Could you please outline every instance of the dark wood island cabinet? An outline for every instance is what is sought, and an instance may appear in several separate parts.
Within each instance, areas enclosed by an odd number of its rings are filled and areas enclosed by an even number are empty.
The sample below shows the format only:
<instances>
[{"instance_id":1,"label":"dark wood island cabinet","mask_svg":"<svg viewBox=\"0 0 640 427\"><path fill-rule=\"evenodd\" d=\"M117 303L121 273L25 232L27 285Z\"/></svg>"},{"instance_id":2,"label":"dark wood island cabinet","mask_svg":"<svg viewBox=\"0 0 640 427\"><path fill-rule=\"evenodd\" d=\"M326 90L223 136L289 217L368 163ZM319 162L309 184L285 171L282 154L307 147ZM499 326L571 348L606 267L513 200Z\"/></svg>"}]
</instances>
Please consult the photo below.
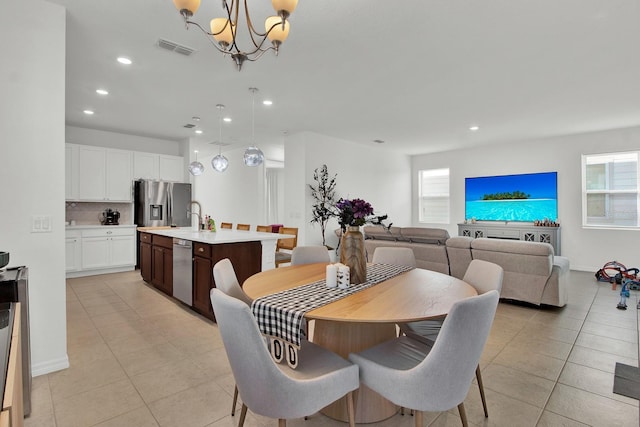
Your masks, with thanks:
<instances>
[{"instance_id":1,"label":"dark wood island cabinet","mask_svg":"<svg viewBox=\"0 0 640 427\"><path fill-rule=\"evenodd\" d=\"M229 258L233 265L240 285L249 277L261 271L261 242L243 242L219 244L207 244L194 242L193 249L193 309L208 318L215 320L210 300L210 291L215 285L212 268L217 262L225 258Z\"/></svg>"},{"instance_id":2,"label":"dark wood island cabinet","mask_svg":"<svg viewBox=\"0 0 640 427\"><path fill-rule=\"evenodd\" d=\"M224 258L229 258L233 264L239 283L242 284L246 279L262 270L262 246L261 241L248 241L216 243L212 244L193 241L192 274L192 288L193 296L191 308L211 320L215 320L210 300L210 290L216 285L213 276L213 265ZM139 240L140 246L140 270L142 279L168 295L173 296L173 241L171 237L141 231Z\"/></svg>"}]
</instances>

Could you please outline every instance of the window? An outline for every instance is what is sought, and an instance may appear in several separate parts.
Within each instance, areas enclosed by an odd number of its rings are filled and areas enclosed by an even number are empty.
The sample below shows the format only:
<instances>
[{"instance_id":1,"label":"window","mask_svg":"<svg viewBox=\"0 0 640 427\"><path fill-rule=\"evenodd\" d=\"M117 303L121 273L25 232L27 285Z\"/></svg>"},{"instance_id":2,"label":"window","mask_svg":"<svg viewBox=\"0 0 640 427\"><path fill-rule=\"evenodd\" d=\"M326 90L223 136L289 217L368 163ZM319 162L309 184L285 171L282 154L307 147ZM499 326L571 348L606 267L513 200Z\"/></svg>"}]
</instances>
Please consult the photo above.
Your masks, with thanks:
<instances>
[{"instance_id":1,"label":"window","mask_svg":"<svg viewBox=\"0 0 640 427\"><path fill-rule=\"evenodd\" d=\"M638 164L638 159L640 152L625 152L582 156L583 208L583 226L610 227L640 227L638 212L640 211L640 202Z\"/></svg>"},{"instance_id":2,"label":"window","mask_svg":"<svg viewBox=\"0 0 640 427\"><path fill-rule=\"evenodd\" d=\"M449 168L441 169L423 170L419 171L419 222L424 223L449 223Z\"/></svg>"}]
</instances>

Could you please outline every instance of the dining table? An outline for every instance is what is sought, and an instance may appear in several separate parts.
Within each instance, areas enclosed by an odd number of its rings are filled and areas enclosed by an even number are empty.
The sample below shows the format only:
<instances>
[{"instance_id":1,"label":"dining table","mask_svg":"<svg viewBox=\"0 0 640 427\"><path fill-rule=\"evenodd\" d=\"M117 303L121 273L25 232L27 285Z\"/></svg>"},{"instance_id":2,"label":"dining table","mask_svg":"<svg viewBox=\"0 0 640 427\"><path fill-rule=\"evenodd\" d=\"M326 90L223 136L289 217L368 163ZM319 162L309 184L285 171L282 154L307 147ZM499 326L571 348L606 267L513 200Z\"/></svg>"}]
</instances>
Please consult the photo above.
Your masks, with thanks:
<instances>
[{"instance_id":1,"label":"dining table","mask_svg":"<svg viewBox=\"0 0 640 427\"><path fill-rule=\"evenodd\" d=\"M430 270L415 268L350 295L309 311L304 316L307 321L313 321L310 327L310 340L319 345L347 358L350 353L358 352L397 337L397 324L445 317L455 302L478 294L474 288L460 279ZM312 283L325 278L327 262L276 268L261 272L249 277L243 284L243 289L250 298L255 299ZM397 406L362 384L356 396L356 423L374 423L393 416L398 410ZM346 397L321 410L323 414L338 420L347 421Z\"/></svg>"}]
</instances>

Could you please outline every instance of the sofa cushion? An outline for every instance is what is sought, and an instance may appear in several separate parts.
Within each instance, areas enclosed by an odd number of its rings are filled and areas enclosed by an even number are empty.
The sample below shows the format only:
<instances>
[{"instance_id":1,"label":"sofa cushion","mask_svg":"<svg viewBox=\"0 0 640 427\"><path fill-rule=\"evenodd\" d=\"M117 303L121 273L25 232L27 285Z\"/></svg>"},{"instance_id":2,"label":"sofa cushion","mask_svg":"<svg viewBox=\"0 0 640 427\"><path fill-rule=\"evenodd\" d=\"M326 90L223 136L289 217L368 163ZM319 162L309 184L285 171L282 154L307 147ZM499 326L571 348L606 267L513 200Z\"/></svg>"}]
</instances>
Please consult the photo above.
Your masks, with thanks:
<instances>
[{"instance_id":1,"label":"sofa cushion","mask_svg":"<svg viewBox=\"0 0 640 427\"><path fill-rule=\"evenodd\" d=\"M446 245L447 247L463 249L471 249L471 243L474 239L470 237L464 236L455 236L446 240Z\"/></svg>"},{"instance_id":2,"label":"sofa cushion","mask_svg":"<svg viewBox=\"0 0 640 427\"><path fill-rule=\"evenodd\" d=\"M413 243L424 243L429 244L444 245L449 237L448 231L443 229L412 227L405 227L400 230L403 239Z\"/></svg>"},{"instance_id":3,"label":"sofa cushion","mask_svg":"<svg viewBox=\"0 0 640 427\"><path fill-rule=\"evenodd\" d=\"M471 248L477 250L483 250L497 252L502 252L514 254L545 256L554 255L553 246L547 243L531 242L516 240L481 238L476 238L471 243Z\"/></svg>"},{"instance_id":4,"label":"sofa cushion","mask_svg":"<svg viewBox=\"0 0 640 427\"><path fill-rule=\"evenodd\" d=\"M365 239L370 239L392 241L400 240L401 236L400 229L399 227L391 227L388 229L382 226L365 226L363 229Z\"/></svg>"}]
</instances>

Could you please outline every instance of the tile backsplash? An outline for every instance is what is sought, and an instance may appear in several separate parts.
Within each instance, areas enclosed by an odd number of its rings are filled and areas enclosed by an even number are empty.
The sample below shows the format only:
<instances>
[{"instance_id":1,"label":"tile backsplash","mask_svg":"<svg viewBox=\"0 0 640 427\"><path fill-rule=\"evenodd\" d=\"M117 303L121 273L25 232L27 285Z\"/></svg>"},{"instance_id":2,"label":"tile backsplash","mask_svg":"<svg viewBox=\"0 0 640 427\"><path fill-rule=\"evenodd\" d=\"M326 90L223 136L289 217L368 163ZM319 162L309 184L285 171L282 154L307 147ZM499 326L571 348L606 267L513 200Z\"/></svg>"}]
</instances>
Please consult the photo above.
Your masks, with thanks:
<instances>
[{"instance_id":1,"label":"tile backsplash","mask_svg":"<svg viewBox=\"0 0 640 427\"><path fill-rule=\"evenodd\" d=\"M129 225L133 224L133 203L89 202L66 202L65 215L65 221L69 222L75 220L77 225L100 225L103 212L107 209L117 210L120 214L119 224L124 225Z\"/></svg>"}]
</instances>

